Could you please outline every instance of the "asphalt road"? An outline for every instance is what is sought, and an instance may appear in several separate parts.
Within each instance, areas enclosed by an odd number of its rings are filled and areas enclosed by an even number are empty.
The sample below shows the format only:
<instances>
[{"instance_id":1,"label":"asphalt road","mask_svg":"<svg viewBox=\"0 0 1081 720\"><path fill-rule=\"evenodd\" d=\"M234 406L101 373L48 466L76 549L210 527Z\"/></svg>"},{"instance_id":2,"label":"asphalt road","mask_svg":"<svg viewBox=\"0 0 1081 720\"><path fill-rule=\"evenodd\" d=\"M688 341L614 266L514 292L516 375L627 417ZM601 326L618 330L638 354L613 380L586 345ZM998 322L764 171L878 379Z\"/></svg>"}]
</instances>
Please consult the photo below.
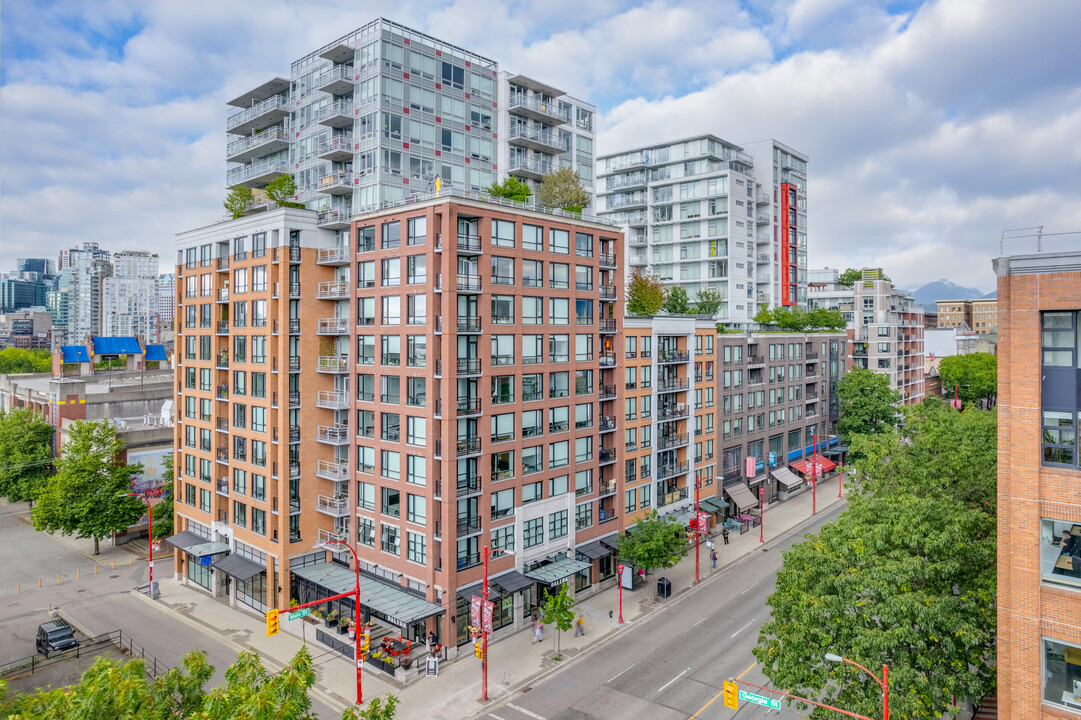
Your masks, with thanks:
<instances>
[{"instance_id":1,"label":"asphalt road","mask_svg":"<svg viewBox=\"0 0 1081 720\"><path fill-rule=\"evenodd\" d=\"M674 606L645 615L631 627L568 666L554 671L526 691L500 703L481 716L487 720L686 720L695 715L696 720L769 718L773 719L806 718L807 714L782 704L781 710L770 710L742 701L738 712L725 707L721 694L724 680L737 677L758 685L771 685L759 671L751 651L756 643L759 627L770 616L766 600L774 589L776 574L782 563L781 552L841 513L845 504L840 504L799 528L782 541L754 553L732 567L703 581L700 586L671 601Z\"/></svg>"},{"instance_id":2,"label":"asphalt road","mask_svg":"<svg viewBox=\"0 0 1081 720\"><path fill-rule=\"evenodd\" d=\"M158 610L130 594L130 589L147 583L146 562L134 566L118 565L115 571L102 567L98 575L87 574L94 566L87 558L45 533L40 533L18 516L26 514L26 505L0 504L0 665L35 654L34 644L37 625L49 619L48 610L54 607L76 627L91 636L120 629L160 662L170 666L178 666L184 654L193 649L204 650L215 671L206 686L208 690L224 683L224 672L237 658L236 650L211 636L196 631L164 610ZM72 677L57 678L40 676L40 685L33 682L20 684L22 690L71 682ZM337 718L341 714L314 700L313 709L322 718ZM46 577L43 589L37 589L37 577ZM78 567L84 572L80 580L72 580ZM55 584L56 573L60 573L63 583ZM163 571L167 563L162 561L156 568Z\"/></svg>"}]
</instances>

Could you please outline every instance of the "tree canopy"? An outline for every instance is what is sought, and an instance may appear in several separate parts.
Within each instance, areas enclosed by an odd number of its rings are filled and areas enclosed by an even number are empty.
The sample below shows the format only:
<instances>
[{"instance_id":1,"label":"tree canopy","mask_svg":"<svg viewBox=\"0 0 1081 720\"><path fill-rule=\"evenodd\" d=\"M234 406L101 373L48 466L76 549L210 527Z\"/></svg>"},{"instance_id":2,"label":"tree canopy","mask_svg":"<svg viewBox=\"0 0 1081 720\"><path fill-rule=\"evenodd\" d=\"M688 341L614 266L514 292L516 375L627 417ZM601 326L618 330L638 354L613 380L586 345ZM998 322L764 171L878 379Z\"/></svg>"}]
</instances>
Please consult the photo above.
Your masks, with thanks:
<instances>
[{"instance_id":1,"label":"tree canopy","mask_svg":"<svg viewBox=\"0 0 1081 720\"><path fill-rule=\"evenodd\" d=\"M52 366L52 356L50 351L46 349L28 349L9 347L0 351L0 374L33 373L51 372Z\"/></svg>"},{"instance_id":2,"label":"tree canopy","mask_svg":"<svg viewBox=\"0 0 1081 720\"><path fill-rule=\"evenodd\" d=\"M816 308L808 312L798 307L789 308L779 307L763 308L752 319L760 324L776 326L786 330L801 332L816 329L828 329L839 330L845 328L847 323L839 310L822 308Z\"/></svg>"},{"instance_id":3,"label":"tree canopy","mask_svg":"<svg viewBox=\"0 0 1081 720\"><path fill-rule=\"evenodd\" d=\"M655 569L672 567L687 554L686 528L672 516L660 517L655 510L637 522L632 533L617 535L616 540L617 551L620 562L648 572Z\"/></svg>"},{"instance_id":4,"label":"tree canopy","mask_svg":"<svg viewBox=\"0 0 1081 720\"><path fill-rule=\"evenodd\" d=\"M560 637L562 633L570 629L573 623L575 602L567 593L567 583L563 582L558 593L549 594L540 609L541 623L554 625L557 631L555 635L556 652L558 659Z\"/></svg>"},{"instance_id":5,"label":"tree canopy","mask_svg":"<svg viewBox=\"0 0 1081 720\"><path fill-rule=\"evenodd\" d=\"M0 496L11 502L33 502L53 472L53 443L54 429L44 418L29 409L21 408L8 411L0 410Z\"/></svg>"},{"instance_id":6,"label":"tree canopy","mask_svg":"<svg viewBox=\"0 0 1081 720\"><path fill-rule=\"evenodd\" d=\"M839 433L846 438L859 434L870 434L888 431L896 422L898 411L894 405L900 397L890 386L889 376L876 373L867 369L858 368L847 372L839 383L838 390L840 416L836 426Z\"/></svg>"},{"instance_id":7,"label":"tree canopy","mask_svg":"<svg viewBox=\"0 0 1081 720\"><path fill-rule=\"evenodd\" d=\"M131 491L131 478L142 471L142 464L125 465L119 458L123 445L110 421L104 420L96 422L78 421L71 426L70 436L56 462L57 471L42 488L32 515L35 528L52 533L75 534L79 537L94 539L94 555L99 553L99 541L113 532L123 531L143 515L145 504L136 497L117 496Z\"/></svg>"},{"instance_id":8,"label":"tree canopy","mask_svg":"<svg viewBox=\"0 0 1081 720\"><path fill-rule=\"evenodd\" d=\"M627 285L626 298L626 312L633 316L654 316L660 310L665 300L665 292L661 281L654 275L635 268Z\"/></svg>"},{"instance_id":9,"label":"tree canopy","mask_svg":"<svg viewBox=\"0 0 1081 720\"><path fill-rule=\"evenodd\" d=\"M839 274L838 280L838 284L844 287L850 287L862 279L862 271L858 269L848 268L844 272ZM881 279L887 282L892 282L889 277L883 274Z\"/></svg>"},{"instance_id":10,"label":"tree canopy","mask_svg":"<svg viewBox=\"0 0 1081 720\"><path fill-rule=\"evenodd\" d=\"M533 194L528 185L513 176L508 176L503 182L496 182L487 188L487 192L491 195L521 202L526 201Z\"/></svg>"},{"instance_id":11,"label":"tree canopy","mask_svg":"<svg viewBox=\"0 0 1081 720\"><path fill-rule=\"evenodd\" d=\"M295 181L291 175L284 174L277 177L265 186L266 195L280 207L303 208L305 207L303 203L296 202L292 199L297 195L297 186Z\"/></svg>"},{"instance_id":12,"label":"tree canopy","mask_svg":"<svg viewBox=\"0 0 1081 720\"><path fill-rule=\"evenodd\" d=\"M865 457L856 463L868 478L844 515L786 553L774 594L769 599L773 617L762 626L755 652L771 682L792 692L874 717L881 706L880 691L862 672L845 664L826 663L823 656L830 651L876 670L883 663L890 665L891 709L900 717L928 719L945 716L953 698L978 700L995 686L995 648L997 413L956 413L935 397L914 408L905 408L903 429L854 438L853 444L864 444Z\"/></svg>"},{"instance_id":13,"label":"tree canopy","mask_svg":"<svg viewBox=\"0 0 1081 720\"><path fill-rule=\"evenodd\" d=\"M720 308L724 300L723 296L716 290L709 288L702 288L696 295L694 302L694 312L698 314L703 314L714 315Z\"/></svg>"},{"instance_id":14,"label":"tree canopy","mask_svg":"<svg viewBox=\"0 0 1081 720\"><path fill-rule=\"evenodd\" d=\"M579 173L568 167L562 167L544 175L537 196L540 203L548 207L560 208L572 212L580 212L591 200L591 195L584 189Z\"/></svg>"},{"instance_id":15,"label":"tree canopy","mask_svg":"<svg viewBox=\"0 0 1081 720\"><path fill-rule=\"evenodd\" d=\"M662 308L666 313L674 315L679 314L688 314L692 311L692 307L689 301L686 289L680 285L675 285L668 289Z\"/></svg>"},{"instance_id":16,"label":"tree canopy","mask_svg":"<svg viewBox=\"0 0 1081 720\"><path fill-rule=\"evenodd\" d=\"M253 194L250 187L243 185L236 185L231 188L223 204L225 209L229 211L233 219L241 218L243 215L253 203Z\"/></svg>"},{"instance_id":17,"label":"tree canopy","mask_svg":"<svg viewBox=\"0 0 1081 720\"><path fill-rule=\"evenodd\" d=\"M956 385L958 396L966 405L995 396L997 392L997 356L989 353L970 353L968 354L945 357L940 362L939 369L943 390L951 395Z\"/></svg>"}]
</instances>

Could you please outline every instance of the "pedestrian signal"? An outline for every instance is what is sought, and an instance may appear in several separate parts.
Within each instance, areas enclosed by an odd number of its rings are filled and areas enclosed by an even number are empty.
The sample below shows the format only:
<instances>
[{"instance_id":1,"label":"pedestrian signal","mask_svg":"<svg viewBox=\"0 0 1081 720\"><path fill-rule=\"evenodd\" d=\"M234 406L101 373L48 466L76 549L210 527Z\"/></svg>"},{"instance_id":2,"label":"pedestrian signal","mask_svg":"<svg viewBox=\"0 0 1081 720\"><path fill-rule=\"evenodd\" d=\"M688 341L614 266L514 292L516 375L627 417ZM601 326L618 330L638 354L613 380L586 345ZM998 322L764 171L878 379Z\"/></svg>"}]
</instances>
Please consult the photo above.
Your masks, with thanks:
<instances>
[{"instance_id":1,"label":"pedestrian signal","mask_svg":"<svg viewBox=\"0 0 1081 720\"><path fill-rule=\"evenodd\" d=\"M279 633L279 611L276 609L269 609L266 614L266 634L268 638Z\"/></svg>"},{"instance_id":2,"label":"pedestrian signal","mask_svg":"<svg viewBox=\"0 0 1081 720\"><path fill-rule=\"evenodd\" d=\"M483 659L484 654L483 651L483 645L480 641L474 644L474 651L475 657Z\"/></svg>"},{"instance_id":3,"label":"pedestrian signal","mask_svg":"<svg viewBox=\"0 0 1081 720\"><path fill-rule=\"evenodd\" d=\"M725 681L723 686L724 700L724 705L729 708L738 710L738 688L735 682L729 681Z\"/></svg>"},{"instance_id":4,"label":"pedestrian signal","mask_svg":"<svg viewBox=\"0 0 1081 720\"><path fill-rule=\"evenodd\" d=\"M370 648L370 635L367 633L362 633L360 640L360 651L363 653L367 653Z\"/></svg>"}]
</instances>

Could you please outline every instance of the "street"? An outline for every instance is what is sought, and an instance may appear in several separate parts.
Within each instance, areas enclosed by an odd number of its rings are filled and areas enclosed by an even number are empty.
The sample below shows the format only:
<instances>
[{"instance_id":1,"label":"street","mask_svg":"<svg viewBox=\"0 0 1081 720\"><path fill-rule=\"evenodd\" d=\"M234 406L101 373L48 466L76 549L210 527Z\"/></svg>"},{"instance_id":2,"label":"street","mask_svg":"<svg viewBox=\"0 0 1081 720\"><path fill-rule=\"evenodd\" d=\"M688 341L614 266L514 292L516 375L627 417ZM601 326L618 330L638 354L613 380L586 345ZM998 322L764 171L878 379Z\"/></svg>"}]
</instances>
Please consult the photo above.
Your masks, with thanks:
<instances>
[{"instance_id":1,"label":"street","mask_svg":"<svg viewBox=\"0 0 1081 720\"><path fill-rule=\"evenodd\" d=\"M532 687L492 707L479 717L492 720L625 720L629 718L677 720L739 717L743 720L768 714L770 718L803 718L807 714L782 704L782 710L769 710L742 700L738 712L725 707L721 695L724 680L738 677L758 685L769 686L768 680L759 671L751 651L756 643L759 628L768 616L767 597L771 594L782 559L781 552L838 515L845 505L839 503L777 544L756 552L728 569L704 580L700 586L672 601L673 607L648 615L567 668L559 668Z\"/></svg>"}]
</instances>

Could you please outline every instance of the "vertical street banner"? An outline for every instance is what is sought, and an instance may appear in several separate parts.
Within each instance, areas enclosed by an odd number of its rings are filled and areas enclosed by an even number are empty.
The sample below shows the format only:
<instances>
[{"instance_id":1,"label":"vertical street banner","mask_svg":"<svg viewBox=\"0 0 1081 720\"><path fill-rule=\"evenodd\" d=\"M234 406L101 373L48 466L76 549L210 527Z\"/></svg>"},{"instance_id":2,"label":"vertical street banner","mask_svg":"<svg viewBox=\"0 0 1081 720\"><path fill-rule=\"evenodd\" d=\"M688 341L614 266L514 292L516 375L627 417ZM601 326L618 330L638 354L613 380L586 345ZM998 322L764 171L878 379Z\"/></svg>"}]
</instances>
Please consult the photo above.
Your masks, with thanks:
<instances>
[{"instance_id":1,"label":"vertical street banner","mask_svg":"<svg viewBox=\"0 0 1081 720\"><path fill-rule=\"evenodd\" d=\"M490 601L485 601L483 604L482 616L483 624L482 626L485 632L490 633L494 632L493 625L494 603Z\"/></svg>"},{"instance_id":2,"label":"vertical street banner","mask_svg":"<svg viewBox=\"0 0 1081 720\"><path fill-rule=\"evenodd\" d=\"M475 595L471 597L470 608L470 624L474 627L480 627L481 623L481 610L482 598Z\"/></svg>"},{"instance_id":3,"label":"vertical street banner","mask_svg":"<svg viewBox=\"0 0 1081 720\"><path fill-rule=\"evenodd\" d=\"M708 524L707 513L704 511L697 511L697 527L698 531L704 533L708 531Z\"/></svg>"}]
</instances>

